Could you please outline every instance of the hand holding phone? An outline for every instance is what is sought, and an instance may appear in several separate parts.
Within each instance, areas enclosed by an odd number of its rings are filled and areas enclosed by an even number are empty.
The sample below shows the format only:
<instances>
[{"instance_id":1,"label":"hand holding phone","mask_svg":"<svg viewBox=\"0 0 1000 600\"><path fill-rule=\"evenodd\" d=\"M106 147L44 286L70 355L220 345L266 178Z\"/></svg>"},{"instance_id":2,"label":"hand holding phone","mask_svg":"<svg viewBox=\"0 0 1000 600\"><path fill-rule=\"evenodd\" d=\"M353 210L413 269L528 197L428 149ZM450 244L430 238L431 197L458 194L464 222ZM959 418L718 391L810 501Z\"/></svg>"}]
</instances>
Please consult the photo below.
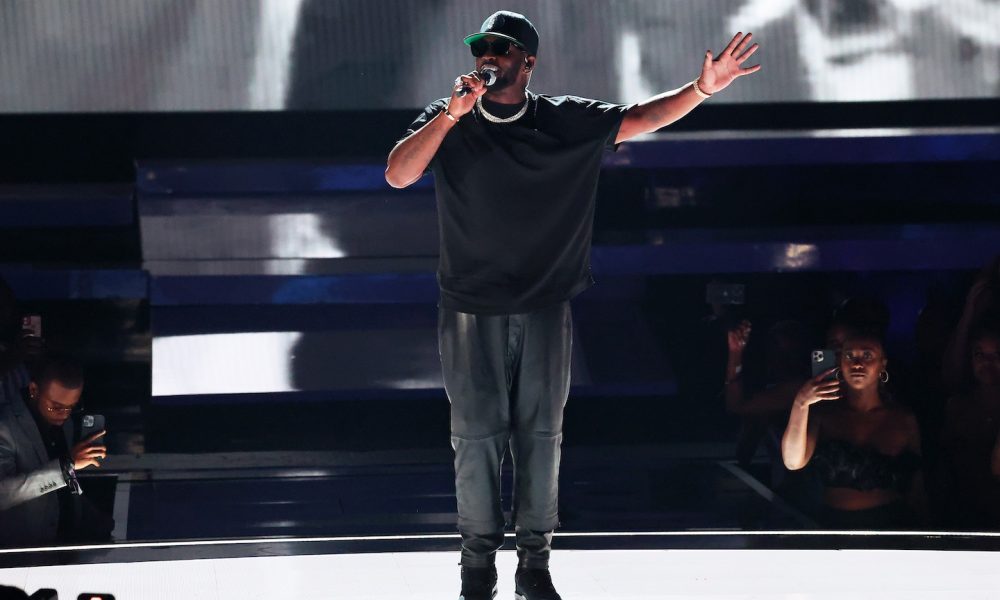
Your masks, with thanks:
<instances>
[{"instance_id":1,"label":"hand holding phone","mask_svg":"<svg viewBox=\"0 0 1000 600\"><path fill-rule=\"evenodd\" d=\"M79 471L89 466L100 467L100 460L106 457L107 451L105 446L98 443L97 440L101 437L105 435L106 431L99 431L83 439L75 445L71 451L73 466L75 470Z\"/></svg>"},{"instance_id":2,"label":"hand holding phone","mask_svg":"<svg viewBox=\"0 0 1000 600\"><path fill-rule=\"evenodd\" d=\"M81 417L80 424L80 440L73 448L71 452L75 470L79 470L89 466L100 467L100 461L106 457L107 451L103 441L99 441L106 433L104 416L86 414Z\"/></svg>"},{"instance_id":3,"label":"hand holding phone","mask_svg":"<svg viewBox=\"0 0 1000 600\"><path fill-rule=\"evenodd\" d=\"M822 401L840 399L840 382L838 377L837 356L833 350L824 349L812 351L812 370L813 378L809 380L802 386L797 394L794 402L796 407L808 407Z\"/></svg>"}]
</instances>

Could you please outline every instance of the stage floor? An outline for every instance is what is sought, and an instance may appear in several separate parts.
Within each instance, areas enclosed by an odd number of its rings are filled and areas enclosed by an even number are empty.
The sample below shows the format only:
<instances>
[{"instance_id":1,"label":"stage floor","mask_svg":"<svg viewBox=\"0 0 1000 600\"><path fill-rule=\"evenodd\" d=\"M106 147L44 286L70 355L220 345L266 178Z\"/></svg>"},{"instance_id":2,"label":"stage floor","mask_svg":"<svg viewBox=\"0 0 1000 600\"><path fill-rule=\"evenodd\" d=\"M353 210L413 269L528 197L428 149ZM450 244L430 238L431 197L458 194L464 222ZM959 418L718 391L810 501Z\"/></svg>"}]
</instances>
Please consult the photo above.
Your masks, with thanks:
<instances>
[{"instance_id":1,"label":"stage floor","mask_svg":"<svg viewBox=\"0 0 1000 600\"><path fill-rule=\"evenodd\" d=\"M0 583L33 593L40 588L55 588L62 600L74 600L82 593L111 593L119 600L230 599L459 598L459 557L449 465L433 454L409 456L413 465L394 465L381 454L374 457L290 456L199 456L170 458L173 469L158 468L156 457L143 457L146 479L125 476L142 470L123 461L115 514L121 535L113 544L0 549ZM785 599L1000 599L1000 532L832 532L815 530L815 525L731 461L683 459L680 446L662 450L575 448L563 468L564 523L554 538L553 577L565 600L652 598ZM499 555L500 599L513 597L513 534ZM702 457L703 449L687 449ZM629 460L637 452L644 460Z\"/></svg>"},{"instance_id":2,"label":"stage floor","mask_svg":"<svg viewBox=\"0 0 1000 600\"><path fill-rule=\"evenodd\" d=\"M553 579L565 600L679 598L815 600L819 599L995 599L1000 595L1000 552L888 550L565 550L552 553ZM0 584L17 586L31 593L40 588L56 588L61 599L74 599L83 592L113 593L118 600L200 600L383 599L441 599L458 597L458 555L454 552L390 552L380 553L251 557L44 566L0 569ZM512 598L516 557L511 551L498 554L499 598Z\"/></svg>"}]
</instances>

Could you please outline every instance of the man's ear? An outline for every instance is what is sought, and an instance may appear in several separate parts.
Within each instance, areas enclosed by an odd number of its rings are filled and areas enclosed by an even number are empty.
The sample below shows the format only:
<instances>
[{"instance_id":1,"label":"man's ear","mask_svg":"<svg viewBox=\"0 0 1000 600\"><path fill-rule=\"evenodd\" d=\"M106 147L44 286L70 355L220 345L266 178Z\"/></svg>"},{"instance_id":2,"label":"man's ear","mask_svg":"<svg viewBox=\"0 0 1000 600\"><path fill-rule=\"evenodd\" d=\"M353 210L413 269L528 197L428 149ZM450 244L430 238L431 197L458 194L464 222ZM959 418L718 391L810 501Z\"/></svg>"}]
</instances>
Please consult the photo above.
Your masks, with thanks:
<instances>
[{"instance_id":1,"label":"man's ear","mask_svg":"<svg viewBox=\"0 0 1000 600\"><path fill-rule=\"evenodd\" d=\"M525 61L524 70L530 72L534 68L535 62L535 56L526 56L524 60Z\"/></svg>"},{"instance_id":2,"label":"man's ear","mask_svg":"<svg viewBox=\"0 0 1000 600\"><path fill-rule=\"evenodd\" d=\"M32 381L28 384L29 395L32 400L36 400L38 397L39 391L38 387L36 383Z\"/></svg>"}]
</instances>

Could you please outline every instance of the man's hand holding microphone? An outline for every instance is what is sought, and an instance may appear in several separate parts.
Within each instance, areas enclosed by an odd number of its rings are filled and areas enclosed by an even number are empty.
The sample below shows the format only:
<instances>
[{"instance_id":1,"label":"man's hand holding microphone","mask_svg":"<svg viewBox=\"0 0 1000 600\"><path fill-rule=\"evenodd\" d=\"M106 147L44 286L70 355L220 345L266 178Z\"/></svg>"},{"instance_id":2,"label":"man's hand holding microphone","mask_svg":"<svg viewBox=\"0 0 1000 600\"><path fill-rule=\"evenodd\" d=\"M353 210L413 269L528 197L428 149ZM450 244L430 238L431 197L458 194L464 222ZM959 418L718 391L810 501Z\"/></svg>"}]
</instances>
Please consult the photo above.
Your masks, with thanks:
<instances>
[{"instance_id":1,"label":"man's hand holding microphone","mask_svg":"<svg viewBox=\"0 0 1000 600\"><path fill-rule=\"evenodd\" d=\"M491 65L486 65L479 71L474 71L455 79L451 97L446 108L446 114L456 120L460 118L471 111L477 99L486 93L488 87L496 80L495 67Z\"/></svg>"}]
</instances>

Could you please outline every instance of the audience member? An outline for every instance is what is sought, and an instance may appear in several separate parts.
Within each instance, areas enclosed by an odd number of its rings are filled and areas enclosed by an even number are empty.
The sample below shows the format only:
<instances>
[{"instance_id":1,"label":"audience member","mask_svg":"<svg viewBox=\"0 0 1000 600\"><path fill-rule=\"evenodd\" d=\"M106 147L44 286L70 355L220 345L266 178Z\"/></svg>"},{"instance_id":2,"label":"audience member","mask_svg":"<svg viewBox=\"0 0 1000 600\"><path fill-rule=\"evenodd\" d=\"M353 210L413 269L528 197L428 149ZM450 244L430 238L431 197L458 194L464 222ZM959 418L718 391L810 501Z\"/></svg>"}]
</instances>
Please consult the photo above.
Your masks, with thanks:
<instances>
[{"instance_id":1,"label":"audience member","mask_svg":"<svg viewBox=\"0 0 1000 600\"><path fill-rule=\"evenodd\" d=\"M1000 466L997 455L998 439L1000 432L1000 327L994 324L982 324L970 332L968 350L962 353L970 358L962 377L968 384L947 401L942 441L941 474L937 483L945 500L943 521L947 526L969 529L1000 529Z\"/></svg>"},{"instance_id":2,"label":"audience member","mask_svg":"<svg viewBox=\"0 0 1000 600\"><path fill-rule=\"evenodd\" d=\"M27 370L23 362L23 352L20 342L21 333L20 329L21 323L16 298L13 291L4 279L0 277L0 406L7 404L12 396L19 395L21 390L28 385L28 377Z\"/></svg>"},{"instance_id":3,"label":"audience member","mask_svg":"<svg viewBox=\"0 0 1000 600\"><path fill-rule=\"evenodd\" d=\"M750 321L745 321L728 332L728 356L724 394L727 410L735 414L757 414L788 410L796 392L808 376L809 336L801 324L794 321L783 321L775 324L768 331L765 338L764 359L763 390L746 398L743 382L743 366L745 350L750 337L751 325Z\"/></svg>"},{"instance_id":4,"label":"audience member","mask_svg":"<svg viewBox=\"0 0 1000 600\"><path fill-rule=\"evenodd\" d=\"M58 359L44 359L22 395L11 397L0 409L0 542L4 545L31 545L55 542L92 541L109 539L112 519L100 513L84 498L75 471L98 466L106 454L106 448L97 441L105 432L98 432L73 445L75 425L70 416L78 405L83 387L83 370L73 361Z\"/></svg>"},{"instance_id":5,"label":"audience member","mask_svg":"<svg viewBox=\"0 0 1000 600\"><path fill-rule=\"evenodd\" d=\"M944 355L958 317L958 312L954 302L953 292L946 285L934 284L928 288L925 304L919 313L914 329L914 362L910 369L909 386L906 394L920 422L926 460L935 462L940 447L945 415L945 400L951 395L942 378Z\"/></svg>"},{"instance_id":6,"label":"audience member","mask_svg":"<svg viewBox=\"0 0 1000 600\"><path fill-rule=\"evenodd\" d=\"M9 398L18 396L28 384L28 368L30 364L41 359L44 352L45 340L22 328L22 322L17 300L12 289L2 277L0 277L0 405L7 403Z\"/></svg>"},{"instance_id":7,"label":"audience member","mask_svg":"<svg viewBox=\"0 0 1000 600\"><path fill-rule=\"evenodd\" d=\"M884 388L889 379L888 365L880 331L845 331L838 367L809 380L796 394L782 441L782 455L787 469L799 470L811 464L824 485L821 522L828 527L850 529L903 528L926 522L926 502L921 472L919 427L912 413L889 397Z\"/></svg>"},{"instance_id":8,"label":"audience member","mask_svg":"<svg viewBox=\"0 0 1000 600\"><path fill-rule=\"evenodd\" d=\"M969 336L973 329L983 322L1000 322L1000 255L996 255L977 276L968 293L963 311L958 323L951 337L943 358L943 383L952 391L960 390L965 380L964 376L969 364Z\"/></svg>"},{"instance_id":9,"label":"audience member","mask_svg":"<svg viewBox=\"0 0 1000 600\"><path fill-rule=\"evenodd\" d=\"M736 448L737 461L746 469L762 444L767 454L770 469L768 485L788 500L798 505L815 504L809 500L815 496L814 486L809 478L786 470L781 459L780 440L788 412L797 391L808 378L809 335L801 323L794 321L781 321L770 327L765 335L763 377L750 377L750 381L744 384L743 360L751 329L749 321L745 321L728 333L728 358L724 394L727 412L741 416L742 421Z\"/></svg>"},{"instance_id":10,"label":"audience member","mask_svg":"<svg viewBox=\"0 0 1000 600\"><path fill-rule=\"evenodd\" d=\"M795 398L803 384L809 379L809 367L810 335L800 323L790 320L778 322L768 331L765 347L765 371L762 389L748 395L743 375L744 354L749 341L752 324L745 320L728 332L728 357L723 394L728 412L741 415L782 415L779 430L783 430L787 412L792 406ZM862 330L876 332L880 338L884 337L889 325L889 310L881 301L868 298L850 298L842 303L834 312L831 322L827 329L825 347L838 352L851 332Z\"/></svg>"},{"instance_id":11,"label":"audience member","mask_svg":"<svg viewBox=\"0 0 1000 600\"><path fill-rule=\"evenodd\" d=\"M799 323L792 321L783 321L771 326L765 336L763 373L747 382L743 372L745 350L750 339L751 325L749 321L745 321L728 332L728 356L725 383L723 393L727 411L744 417L739 455L752 454L757 444L752 438L759 438L759 427L765 427L769 418L779 414L783 425L784 413L790 407L791 399L808 375L808 363L806 359L809 346L805 330Z\"/></svg>"},{"instance_id":12,"label":"audience member","mask_svg":"<svg viewBox=\"0 0 1000 600\"><path fill-rule=\"evenodd\" d=\"M870 297L859 296L849 298L841 303L835 310L826 335L826 348L839 351L847 337L857 331L871 332L884 340L887 334L890 322L890 313L888 307L880 300Z\"/></svg>"}]
</instances>

